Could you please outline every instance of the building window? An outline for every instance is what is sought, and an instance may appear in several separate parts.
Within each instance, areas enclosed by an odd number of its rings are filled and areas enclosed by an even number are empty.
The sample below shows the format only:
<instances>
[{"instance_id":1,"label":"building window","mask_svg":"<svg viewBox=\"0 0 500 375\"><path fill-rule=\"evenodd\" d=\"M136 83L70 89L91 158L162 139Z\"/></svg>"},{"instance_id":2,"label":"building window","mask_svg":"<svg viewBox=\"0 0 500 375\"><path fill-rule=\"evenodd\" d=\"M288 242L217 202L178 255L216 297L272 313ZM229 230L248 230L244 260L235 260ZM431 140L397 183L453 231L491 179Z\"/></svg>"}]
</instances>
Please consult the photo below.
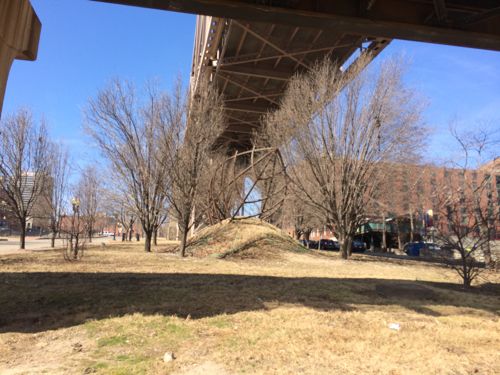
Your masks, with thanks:
<instances>
[{"instance_id":1,"label":"building window","mask_svg":"<svg viewBox=\"0 0 500 375\"><path fill-rule=\"evenodd\" d=\"M492 177L488 174L485 175L486 187L489 191L490 190L492 189L491 178Z\"/></svg>"}]
</instances>

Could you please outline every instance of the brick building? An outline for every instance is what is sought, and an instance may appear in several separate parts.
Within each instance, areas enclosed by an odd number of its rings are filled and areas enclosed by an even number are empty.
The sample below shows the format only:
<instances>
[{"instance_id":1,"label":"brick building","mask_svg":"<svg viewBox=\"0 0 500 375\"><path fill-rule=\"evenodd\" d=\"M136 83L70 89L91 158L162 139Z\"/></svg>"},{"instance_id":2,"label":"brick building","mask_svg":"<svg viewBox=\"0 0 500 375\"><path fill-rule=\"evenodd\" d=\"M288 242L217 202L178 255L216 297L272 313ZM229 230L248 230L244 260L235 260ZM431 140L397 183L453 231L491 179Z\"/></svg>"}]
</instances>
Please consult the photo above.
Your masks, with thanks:
<instances>
[{"instance_id":1,"label":"brick building","mask_svg":"<svg viewBox=\"0 0 500 375\"><path fill-rule=\"evenodd\" d=\"M384 166L386 179L379 190L377 199L374 198L366 212L367 220L358 230L358 236L368 243L373 242L375 247L380 247L381 234L385 227L389 247L396 247L411 240L427 239L432 240L433 232L438 229L446 232L448 223L445 215L439 214L440 196L444 191L461 190L465 196L472 187L483 186L481 201L481 205L491 213L492 238L500 240L500 156L476 169L467 170L441 167L429 165L405 165L397 164ZM335 234L325 226L311 231L310 239L316 240L322 238L335 238ZM467 214L464 206L464 221Z\"/></svg>"}]
</instances>

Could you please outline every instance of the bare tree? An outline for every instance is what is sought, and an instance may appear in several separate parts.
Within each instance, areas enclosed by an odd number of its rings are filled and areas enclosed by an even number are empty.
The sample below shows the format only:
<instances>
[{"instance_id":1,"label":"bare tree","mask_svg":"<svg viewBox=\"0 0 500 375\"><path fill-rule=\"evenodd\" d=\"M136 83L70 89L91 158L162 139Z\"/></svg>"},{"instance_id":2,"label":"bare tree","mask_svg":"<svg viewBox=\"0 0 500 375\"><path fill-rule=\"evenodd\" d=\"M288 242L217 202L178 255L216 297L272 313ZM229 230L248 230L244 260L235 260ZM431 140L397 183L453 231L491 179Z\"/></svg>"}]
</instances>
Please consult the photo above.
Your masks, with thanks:
<instances>
[{"instance_id":1,"label":"bare tree","mask_svg":"<svg viewBox=\"0 0 500 375\"><path fill-rule=\"evenodd\" d=\"M221 158L212 158L209 167L210 173L206 176L210 179L201 186L200 192L201 198L206 197L206 203L201 199L202 207L208 217L208 221L212 224L228 218L234 220L236 216L257 217L270 222L276 217L283 203L286 192L286 176L279 152L276 148L267 147L259 148L254 147L248 151L236 152L232 156L219 155Z\"/></svg>"},{"instance_id":2,"label":"bare tree","mask_svg":"<svg viewBox=\"0 0 500 375\"><path fill-rule=\"evenodd\" d=\"M199 190L200 198L198 205L205 213L204 221L208 224L213 225L225 219L230 218L235 214L237 205L242 201L241 193L243 189L244 180L244 176L239 174L241 167L237 164L242 161L239 159L237 150L232 156L228 156L225 152L213 153L207 166L207 173L203 174Z\"/></svg>"},{"instance_id":3,"label":"bare tree","mask_svg":"<svg viewBox=\"0 0 500 375\"><path fill-rule=\"evenodd\" d=\"M383 219L383 226L387 227L387 221L391 221L396 231L398 245L398 249L402 248L404 240L412 242L416 239L416 215L418 212L422 213L424 204L423 199L423 188L427 174L425 173L427 169L422 165L417 164L415 160L408 159L403 163L384 163L379 166L382 172L380 182L370 198L368 209L372 215L377 215ZM387 247L386 234L383 230L382 247L384 251ZM409 223L409 233L403 236L402 229L405 223ZM435 182L431 176L430 181L434 188Z\"/></svg>"},{"instance_id":4,"label":"bare tree","mask_svg":"<svg viewBox=\"0 0 500 375\"><path fill-rule=\"evenodd\" d=\"M48 207L50 207L50 228L52 233L51 236L51 248L55 247L55 241L57 236L60 232L62 216L66 205L68 189L68 180L70 172L69 167L69 159L67 150L55 144L52 146L50 162L50 176L52 184L52 194L46 196Z\"/></svg>"},{"instance_id":5,"label":"bare tree","mask_svg":"<svg viewBox=\"0 0 500 375\"><path fill-rule=\"evenodd\" d=\"M100 206L100 197L102 193L102 187L101 178L99 177L95 166L89 165L83 169L80 178L76 187L75 195L80 201L79 211L82 219L85 222L86 234L90 243L92 242L92 238L95 228L98 210Z\"/></svg>"},{"instance_id":6,"label":"bare tree","mask_svg":"<svg viewBox=\"0 0 500 375\"><path fill-rule=\"evenodd\" d=\"M322 213L328 226L333 228L341 243L342 255L345 259L350 255L351 243L356 230L363 221L368 198L372 195L380 179L381 170L377 167L384 161L397 160L414 151L423 133L419 125L421 106L416 103L414 93L402 84L402 70L400 61L386 61L377 69L363 70L366 65L365 58L361 57L345 73L328 59L320 63L309 72L292 79L279 109L266 118L266 133L272 143L280 147L292 183L299 196L311 206Z\"/></svg>"},{"instance_id":7,"label":"bare tree","mask_svg":"<svg viewBox=\"0 0 500 375\"><path fill-rule=\"evenodd\" d=\"M151 251L151 243L154 232L160 225L166 202L164 184L168 181L167 172L162 161L162 134L170 132L164 128L170 126L168 96L160 92L153 86L148 86L142 100L137 98L133 85L116 80L105 89L100 91L95 99L91 101L86 112L87 128L89 132L111 164L113 173L119 182L118 187L123 195L132 203L133 209L142 226L145 236L145 251Z\"/></svg>"},{"instance_id":8,"label":"bare tree","mask_svg":"<svg viewBox=\"0 0 500 375\"><path fill-rule=\"evenodd\" d=\"M41 203L43 194L49 194L50 182L48 177L50 171L49 144L46 128L43 122L38 124L34 120L31 112L25 109L20 109L16 114L6 117L0 124L0 185L10 209L17 218L20 226L20 248L25 249L26 226L28 221L35 213L35 208Z\"/></svg>"},{"instance_id":9,"label":"bare tree","mask_svg":"<svg viewBox=\"0 0 500 375\"><path fill-rule=\"evenodd\" d=\"M130 240L132 236L132 230L137 218L137 216L133 208L134 204L131 200L119 186L120 183L119 176L115 176L112 171L107 171L107 174L112 177L103 180L102 203L102 207L108 215L113 216L115 223L115 240L117 234L118 224L121 227L122 241Z\"/></svg>"},{"instance_id":10,"label":"bare tree","mask_svg":"<svg viewBox=\"0 0 500 375\"><path fill-rule=\"evenodd\" d=\"M63 256L66 261L75 261L79 260L83 257L86 243L86 239L85 237L88 232L87 221L82 219L80 212L80 199L74 196L71 200L71 205L72 213L63 217L61 221L60 230L64 237L65 245L63 248Z\"/></svg>"},{"instance_id":11,"label":"bare tree","mask_svg":"<svg viewBox=\"0 0 500 375\"><path fill-rule=\"evenodd\" d=\"M181 239L180 249L181 255L185 256L186 243L189 230L200 222L204 214L201 205L200 188L202 181L208 181L204 177L208 172L212 153L216 153L216 143L223 131L223 108L222 99L215 88L205 78L198 83L195 92L191 92L189 96L183 95L180 83L167 102L169 126L164 128L163 143L163 153L161 159L163 163L163 168L169 172L168 182L163 185L168 189L165 194L169 201L169 209L178 222Z\"/></svg>"},{"instance_id":12,"label":"bare tree","mask_svg":"<svg viewBox=\"0 0 500 375\"><path fill-rule=\"evenodd\" d=\"M137 217L134 211L130 209L129 205L122 204L120 208L118 219L121 225L123 231L122 236L122 241L125 240L131 241L132 239L134 225L136 221Z\"/></svg>"},{"instance_id":13,"label":"bare tree","mask_svg":"<svg viewBox=\"0 0 500 375\"><path fill-rule=\"evenodd\" d=\"M294 236L297 240L303 237L303 239L308 240L312 231L317 228L321 227L325 224L320 220L321 214L315 208L307 204L308 202L302 199L301 195L292 190L287 194L284 206L283 215L284 226L293 228L294 232Z\"/></svg>"},{"instance_id":14,"label":"bare tree","mask_svg":"<svg viewBox=\"0 0 500 375\"><path fill-rule=\"evenodd\" d=\"M479 274L480 269L477 259L481 250L486 264L491 263L490 244L495 223L500 219L500 211L495 209L491 200L491 174L487 173L482 174L482 179L478 176L477 171L470 169L481 164L489 148L495 149L499 143L489 132L480 129L462 134L452 128L452 134L457 142L462 153L453 163L453 174L448 174L448 180L436 193L436 212L441 219L435 237L442 247L458 253L461 260L457 263L445 257L446 262L461 276L464 288L469 288Z\"/></svg>"}]
</instances>

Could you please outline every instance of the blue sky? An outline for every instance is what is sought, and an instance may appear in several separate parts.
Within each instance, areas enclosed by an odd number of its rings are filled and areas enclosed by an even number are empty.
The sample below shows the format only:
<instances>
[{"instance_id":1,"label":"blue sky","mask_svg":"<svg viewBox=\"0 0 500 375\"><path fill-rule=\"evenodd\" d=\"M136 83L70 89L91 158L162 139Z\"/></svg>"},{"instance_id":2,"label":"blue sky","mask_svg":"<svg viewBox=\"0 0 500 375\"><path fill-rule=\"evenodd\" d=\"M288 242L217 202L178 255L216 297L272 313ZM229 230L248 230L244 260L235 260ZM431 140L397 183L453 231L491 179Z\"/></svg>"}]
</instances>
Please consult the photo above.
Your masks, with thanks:
<instances>
[{"instance_id":1,"label":"blue sky","mask_svg":"<svg viewBox=\"0 0 500 375\"><path fill-rule=\"evenodd\" d=\"M180 73L187 83L190 71L195 24L195 16L94 2L87 0L31 0L43 26L37 62L14 61L7 87L3 111L3 116L22 106L30 106L36 115L45 117L53 137L70 146L76 159L85 160L94 158L95 151L81 130L82 110L90 98L113 77L122 77L136 82L140 85L150 78L159 78L164 85L169 86ZM401 41L394 41L380 56L403 55L412 62L406 77L409 84L416 87L427 100L429 104L425 112L425 121L434 129L429 148L429 158L445 158L453 152L447 135L449 122L455 119L462 128L466 129L476 125L478 121L489 121L491 127L500 128L500 52L496 52Z\"/></svg>"}]
</instances>

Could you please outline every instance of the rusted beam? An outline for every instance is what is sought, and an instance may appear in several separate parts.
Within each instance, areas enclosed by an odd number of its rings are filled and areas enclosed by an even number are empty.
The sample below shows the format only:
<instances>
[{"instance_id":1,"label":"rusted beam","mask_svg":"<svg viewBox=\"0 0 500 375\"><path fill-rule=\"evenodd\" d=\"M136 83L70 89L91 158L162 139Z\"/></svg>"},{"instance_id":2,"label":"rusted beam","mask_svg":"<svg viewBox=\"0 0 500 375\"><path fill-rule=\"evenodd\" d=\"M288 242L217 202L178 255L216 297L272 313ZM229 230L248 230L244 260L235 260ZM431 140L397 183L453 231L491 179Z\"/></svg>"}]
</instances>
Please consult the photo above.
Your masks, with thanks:
<instances>
[{"instance_id":1,"label":"rusted beam","mask_svg":"<svg viewBox=\"0 0 500 375\"><path fill-rule=\"evenodd\" d=\"M233 23L249 33L250 34L259 40L283 55L286 55L287 53L284 49L278 46L274 43L264 36L261 35L257 32L253 30L249 27L237 21L233 21ZM288 57L297 63L301 65L306 68L308 68L308 66L307 65L302 63L299 59L295 58L295 56L286 56Z\"/></svg>"},{"instance_id":2,"label":"rusted beam","mask_svg":"<svg viewBox=\"0 0 500 375\"><path fill-rule=\"evenodd\" d=\"M446 22L447 18L447 14L446 5L444 0L433 0L434 2L434 6L436 17L438 21L440 24L444 24Z\"/></svg>"},{"instance_id":3,"label":"rusted beam","mask_svg":"<svg viewBox=\"0 0 500 375\"><path fill-rule=\"evenodd\" d=\"M249 101L248 100L262 99L264 97L268 98L279 97L283 95L283 91L278 93L262 93L261 95L240 97L234 98L226 98L225 97L224 102Z\"/></svg>"},{"instance_id":4,"label":"rusted beam","mask_svg":"<svg viewBox=\"0 0 500 375\"><path fill-rule=\"evenodd\" d=\"M0 117L2 111L3 101L8 77L12 63L14 59L29 60L36 60L41 28L41 24L35 12L31 6L29 0L0 0Z\"/></svg>"},{"instance_id":5,"label":"rusted beam","mask_svg":"<svg viewBox=\"0 0 500 375\"><path fill-rule=\"evenodd\" d=\"M268 56L257 57L256 54L246 55L242 55L237 57L233 57L227 58L222 60L222 63L226 66L244 64L263 61L270 60L275 60L280 59L284 57L295 56L299 56L308 54L328 51L332 51L335 49L343 48L352 46L352 43L345 43L332 46L328 46L320 47L309 49L304 49L293 51L288 52L285 54L279 54Z\"/></svg>"},{"instance_id":6,"label":"rusted beam","mask_svg":"<svg viewBox=\"0 0 500 375\"><path fill-rule=\"evenodd\" d=\"M235 79L224 74L219 74L219 76L227 81L232 84L239 87L244 90L245 90L250 93L263 99L268 101L273 104L278 104L276 101L270 98L263 95L257 91L244 85L244 84L236 80Z\"/></svg>"},{"instance_id":7,"label":"rusted beam","mask_svg":"<svg viewBox=\"0 0 500 375\"><path fill-rule=\"evenodd\" d=\"M239 103L235 102L231 102L229 103L225 103L225 109L228 110L242 112L255 113L264 114L268 112L272 107L266 106L258 105L254 103L250 104Z\"/></svg>"},{"instance_id":8,"label":"rusted beam","mask_svg":"<svg viewBox=\"0 0 500 375\"><path fill-rule=\"evenodd\" d=\"M410 1L400 1L380 0L363 15L359 15L358 9L351 0L338 0L334 2L321 2L322 9L313 12L315 1L301 3L310 4L307 10L268 6L255 3L250 3L243 0L138 0L92 0L114 3L147 7L182 12L207 15L258 22L283 24L292 26L325 29L332 29L342 33L385 38L390 39L401 39L494 50L500 51L500 22L495 22L490 17L488 25L478 24L463 25L463 29L450 25L434 26L426 25L424 19L419 15L427 10L427 14L434 10L434 2L416 4ZM470 0L469 8L481 10L476 1ZM448 14L452 9L451 5L455 5L459 9L459 5L447 2Z\"/></svg>"},{"instance_id":9,"label":"rusted beam","mask_svg":"<svg viewBox=\"0 0 500 375\"><path fill-rule=\"evenodd\" d=\"M233 74L253 77L270 79L282 81L288 81L291 75L291 71L280 71L276 69L265 69L256 67L240 66L228 66L220 65L219 71Z\"/></svg>"}]
</instances>

